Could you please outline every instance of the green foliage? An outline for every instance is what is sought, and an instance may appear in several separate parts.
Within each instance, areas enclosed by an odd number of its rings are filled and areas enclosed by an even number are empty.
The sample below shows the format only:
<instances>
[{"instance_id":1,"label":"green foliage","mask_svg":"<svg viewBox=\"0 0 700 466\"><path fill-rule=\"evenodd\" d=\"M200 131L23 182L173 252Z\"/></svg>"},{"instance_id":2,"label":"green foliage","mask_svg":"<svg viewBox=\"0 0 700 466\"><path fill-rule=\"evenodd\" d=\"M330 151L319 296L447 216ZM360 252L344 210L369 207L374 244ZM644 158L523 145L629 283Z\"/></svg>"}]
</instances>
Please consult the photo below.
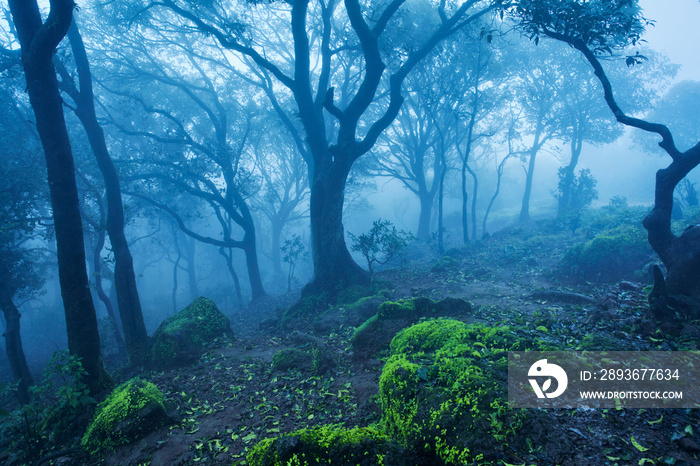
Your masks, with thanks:
<instances>
[{"instance_id":1,"label":"green foliage","mask_svg":"<svg viewBox=\"0 0 700 466\"><path fill-rule=\"evenodd\" d=\"M151 383L140 379L133 379L116 388L105 400L98 405L96 413L81 441L81 445L91 453L112 451L115 447L133 442L153 428L161 424L166 418L165 398L159 389Z\"/></svg>"},{"instance_id":2,"label":"green foliage","mask_svg":"<svg viewBox=\"0 0 700 466\"><path fill-rule=\"evenodd\" d=\"M623 225L618 227L602 232L586 243L573 247L566 252L562 260L563 271L570 275L579 276L586 280L593 281L616 281L627 278L632 278L635 271L641 269L650 259L653 253L646 239L646 231L640 226Z\"/></svg>"},{"instance_id":3,"label":"green foliage","mask_svg":"<svg viewBox=\"0 0 700 466\"><path fill-rule=\"evenodd\" d=\"M291 291L291 286L294 279L294 272L301 258L306 255L306 249L300 236L296 234L293 234L291 239L286 239L283 246L280 249L283 255L282 260L289 265L288 276L288 291Z\"/></svg>"},{"instance_id":4,"label":"green foliage","mask_svg":"<svg viewBox=\"0 0 700 466\"><path fill-rule=\"evenodd\" d=\"M84 380L87 373L76 356L69 355L67 351L60 351L55 353L46 366L40 383L30 388L30 402L0 419L0 446L7 447L16 455L21 462L32 463L54 446L63 442L82 428L95 403ZM13 388L9 385L6 389Z\"/></svg>"},{"instance_id":5,"label":"green foliage","mask_svg":"<svg viewBox=\"0 0 700 466\"><path fill-rule=\"evenodd\" d=\"M339 465L372 465L395 464L395 458L400 452L400 448L386 435L374 428L368 427L358 427L350 429L346 429L341 426L332 424L313 428L303 429L275 438L269 438L260 442L250 450L246 457L247 463L252 466L298 466L322 464Z\"/></svg>"},{"instance_id":6,"label":"green foliage","mask_svg":"<svg viewBox=\"0 0 700 466\"><path fill-rule=\"evenodd\" d=\"M359 236L347 233L353 243L351 247L352 251L357 251L361 253L366 260L370 274L374 274L374 264L384 264L399 256L410 242L414 239L412 234L403 230L399 231L396 228L390 221L383 221L380 219L374 222L370 231Z\"/></svg>"},{"instance_id":7,"label":"green foliage","mask_svg":"<svg viewBox=\"0 0 700 466\"><path fill-rule=\"evenodd\" d=\"M449 319L423 321L400 332L392 340L390 357L387 361L380 377L381 425L387 434L395 438L405 447L427 458L427 462L438 464L469 464L494 459L487 456L496 444L506 442L518 430L524 416L522 411L507 409L507 384L505 378L507 371L507 351L537 348L537 343L523 343L508 326L492 327L480 324L469 324Z\"/></svg>"},{"instance_id":8,"label":"green foliage","mask_svg":"<svg viewBox=\"0 0 700 466\"><path fill-rule=\"evenodd\" d=\"M641 9L634 0L593 0L521 0L509 11L519 25L524 34L537 44L541 35L562 35L575 40L580 40L595 53L612 55L613 51L638 42L644 32L645 26L650 23L642 16Z\"/></svg>"},{"instance_id":9,"label":"green foliage","mask_svg":"<svg viewBox=\"0 0 700 466\"><path fill-rule=\"evenodd\" d=\"M596 189L597 181L593 176L589 169L581 169L571 182L569 208L574 211L578 211L590 206L594 200L598 199L598 193ZM558 172L559 180L556 198L561 198L563 194L565 179L565 167L561 167Z\"/></svg>"},{"instance_id":10,"label":"green foliage","mask_svg":"<svg viewBox=\"0 0 700 466\"><path fill-rule=\"evenodd\" d=\"M156 367L173 367L179 364L186 363L202 354L207 345L217 338L231 334L229 319L219 311L212 300L200 296L187 307L164 321L153 335L153 345L150 352L150 362Z\"/></svg>"}]
</instances>

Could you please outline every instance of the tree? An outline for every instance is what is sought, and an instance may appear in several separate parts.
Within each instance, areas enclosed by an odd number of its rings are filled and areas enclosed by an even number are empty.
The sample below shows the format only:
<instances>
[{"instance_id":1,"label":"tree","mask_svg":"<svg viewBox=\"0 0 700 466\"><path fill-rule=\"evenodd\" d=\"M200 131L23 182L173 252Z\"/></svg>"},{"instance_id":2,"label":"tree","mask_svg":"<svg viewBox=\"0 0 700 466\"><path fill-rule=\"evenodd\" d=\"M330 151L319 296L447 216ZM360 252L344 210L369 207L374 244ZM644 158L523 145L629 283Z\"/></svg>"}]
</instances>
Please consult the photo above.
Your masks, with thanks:
<instances>
[{"instance_id":1,"label":"tree","mask_svg":"<svg viewBox=\"0 0 700 466\"><path fill-rule=\"evenodd\" d=\"M603 3L599 2L534 0L523 0L511 12L526 35L537 42L542 35L568 44L583 54L602 86L606 103L619 123L661 136L659 146L670 156L671 162L667 167L657 171L654 206L642 223L648 232L649 243L667 268L665 280L657 271L657 288L665 299L666 294L700 297L700 226L690 227L677 237L671 229L673 194L678 183L700 163L700 142L684 151L678 149L672 133L666 125L630 116L620 107L613 93L612 85L600 61L600 57L612 55L629 45L636 46L649 22L642 15L636 0L610 0ZM625 60L627 66L641 65L645 58L638 53L628 54Z\"/></svg>"},{"instance_id":2,"label":"tree","mask_svg":"<svg viewBox=\"0 0 700 466\"><path fill-rule=\"evenodd\" d=\"M363 5L359 0L344 0L342 10L336 0L313 2L309 0L294 1L276 13L286 22L266 37L280 37L282 42L275 54L260 46L260 30L240 23L228 14L239 9L219 2L214 2L192 8L182 2L164 0L151 4L166 7L197 27L203 33L213 37L224 47L250 59L292 94L297 107L296 113L304 129L309 156L306 160L310 175L310 210L314 271L314 278L307 288L307 293L326 291L333 295L341 288L352 283L368 283L369 275L353 261L346 245L342 218L344 198L343 194L349 174L356 160L371 151L380 135L395 119L403 102L401 87L408 74L444 38L500 6L500 1L485 4L471 0L449 9L444 2L435 10L425 3L408 4L403 0L394 0L388 3ZM336 74L338 62L359 56L351 82L344 81L346 74ZM269 6L258 4L246 7L250 17ZM336 91L342 94L349 90L350 98L336 101ZM376 118L367 112L377 104L381 110Z\"/></svg>"},{"instance_id":3,"label":"tree","mask_svg":"<svg viewBox=\"0 0 700 466\"><path fill-rule=\"evenodd\" d=\"M561 217L571 210L577 210L573 204L572 189L576 178L575 173L582 151L584 142L597 146L602 144L611 143L623 134L622 127L613 124L615 120L605 103L598 80L586 70L587 61L576 51L567 46L558 54L560 60L569 65L562 81L559 93L563 102L561 110L561 123L565 128L560 137L569 139L570 153L569 163L562 167L559 189L557 217ZM643 67L635 67L630 70L612 66L606 67L606 72L612 81L616 83L617 100L623 103L628 111L637 114L648 111L658 99L659 94L667 84L667 80L675 74L677 67L669 64L668 58L649 49L643 53L650 59Z\"/></svg>"},{"instance_id":4,"label":"tree","mask_svg":"<svg viewBox=\"0 0 700 466\"><path fill-rule=\"evenodd\" d=\"M209 56L221 51L216 47L209 53L200 50L187 35L165 34L152 25L147 34L134 31L120 36L120 46L129 52L110 60L105 71L106 85L118 98L113 104L113 116L125 108L141 117L140 121L120 121L119 117L112 116L112 122L126 135L149 139L162 149L143 154L132 168L131 180L148 181L128 190L131 195L141 197L171 215L184 233L201 242L227 250L232 248L244 251L253 301L266 296L259 265L255 224L248 198L258 188L250 146L257 120L255 102L243 106L248 88L233 76L225 65L220 66ZM171 188L198 199L220 226L220 235L191 226L172 204ZM186 72L178 69L183 59L191 66ZM141 84L136 92L128 83L133 79ZM231 79L219 80L219 73Z\"/></svg>"},{"instance_id":5,"label":"tree","mask_svg":"<svg viewBox=\"0 0 700 466\"><path fill-rule=\"evenodd\" d=\"M72 0L53 0L46 21L42 22L37 0L10 0L9 5L21 48L22 60L30 100L36 119L37 128L43 147L47 168L56 239L60 283L66 320L69 351L80 359L87 372L86 383L93 393L98 393L111 383L102 363L96 314L89 288L82 228L74 169L74 163L64 117L57 79L52 59L55 49L66 33L71 23L74 4Z\"/></svg>"},{"instance_id":6,"label":"tree","mask_svg":"<svg viewBox=\"0 0 700 466\"><path fill-rule=\"evenodd\" d=\"M40 224L41 219L46 217L48 208L46 188L38 175L43 172L39 156L40 146L38 138L29 121L29 109L25 109L17 100L10 86L14 84L6 77L8 84L0 88L0 144L3 148L3 155L0 159L0 218L0 305L6 324L4 333L6 352L13 377L17 385L17 394L20 402L26 404L29 400L29 388L34 382L26 361L21 339L20 324L21 315L16 302L22 299L31 298L42 286L43 278L38 266L42 257L41 252L31 245L32 240L40 234L43 229Z\"/></svg>"},{"instance_id":7,"label":"tree","mask_svg":"<svg viewBox=\"0 0 700 466\"><path fill-rule=\"evenodd\" d=\"M143 360L149 347L149 343L142 312L133 266L133 260L124 231L124 214L119 177L108 148L103 130L97 119L94 101L92 72L83 40L75 20L73 20L67 32L79 81L77 87L72 77L60 61L58 68L62 78L60 86L70 97L76 105L73 109L84 129L103 178L107 205L106 226L115 260L114 279L120 316L130 363L137 364Z\"/></svg>"}]
</instances>

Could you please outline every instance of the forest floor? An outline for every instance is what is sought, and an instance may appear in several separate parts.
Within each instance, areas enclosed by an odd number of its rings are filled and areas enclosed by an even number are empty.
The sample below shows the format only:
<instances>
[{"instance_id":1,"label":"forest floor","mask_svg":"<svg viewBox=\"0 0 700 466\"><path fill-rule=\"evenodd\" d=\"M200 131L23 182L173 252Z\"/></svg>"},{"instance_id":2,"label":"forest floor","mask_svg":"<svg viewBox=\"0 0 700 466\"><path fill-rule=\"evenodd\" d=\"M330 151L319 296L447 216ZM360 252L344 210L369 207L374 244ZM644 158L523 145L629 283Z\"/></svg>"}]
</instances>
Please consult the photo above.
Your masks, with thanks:
<instances>
[{"instance_id":1,"label":"forest floor","mask_svg":"<svg viewBox=\"0 0 700 466\"><path fill-rule=\"evenodd\" d=\"M245 453L260 440L307 427L333 423L347 427L366 426L379 421L378 382L388 351L382 350L365 359L354 355L350 340L355 327L341 323L332 330L316 331L311 326L282 331L267 324L297 297L292 295L258 304L244 313L230 316L235 338L213 346L196 364L176 370L142 375L163 391L171 408L172 423L151 433L135 443L120 448L101 459L94 459L94 464L124 465L129 464L175 465L196 464L245 464ZM518 227L432 259L414 259L406 266L379 272L378 277L392 300L421 296L439 300L449 297L463 298L473 304L470 313L450 317L469 323L480 322L495 325L506 323L539 336L544 325L548 337L567 349L610 350L696 350L700 336L696 322L659 327L648 319L647 289L639 282L592 283L562 280L560 259L573 240L567 234L545 235L539 229ZM555 465L700 464L700 413L696 410L646 409L583 409L529 410L522 430L498 454L503 465ZM299 370L274 371L272 356L283 348L303 348L311 344L324 349L333 366L322 374L313 374ZM68 457L55 459L59 465L71 463Z\"/></svg>"}]
</instances>

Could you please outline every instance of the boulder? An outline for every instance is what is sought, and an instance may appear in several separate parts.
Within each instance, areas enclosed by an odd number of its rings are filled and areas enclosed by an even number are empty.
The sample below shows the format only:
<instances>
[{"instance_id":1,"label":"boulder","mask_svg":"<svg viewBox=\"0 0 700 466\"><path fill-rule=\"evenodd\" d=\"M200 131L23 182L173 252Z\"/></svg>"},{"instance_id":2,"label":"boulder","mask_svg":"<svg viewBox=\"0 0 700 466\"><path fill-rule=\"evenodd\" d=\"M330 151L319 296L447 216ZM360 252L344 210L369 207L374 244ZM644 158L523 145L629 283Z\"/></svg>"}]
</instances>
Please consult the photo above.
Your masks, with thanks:
<instances>
[{"instance_id":1,"label":"boulder","mask_svg":"<svg viewBox=\"0 0 700 466\"><path fill-rule=\"evenodd\" d=\"M214 302L207 298L199 297L183 310L163 321L153 336L153 344L150 351L149 359L152 366L159 369L168 369L189 364L197 360L204 352L209 344L217 338L227 336L232 338L229 319L219 311Z\"/></svg>"}]
</instances>

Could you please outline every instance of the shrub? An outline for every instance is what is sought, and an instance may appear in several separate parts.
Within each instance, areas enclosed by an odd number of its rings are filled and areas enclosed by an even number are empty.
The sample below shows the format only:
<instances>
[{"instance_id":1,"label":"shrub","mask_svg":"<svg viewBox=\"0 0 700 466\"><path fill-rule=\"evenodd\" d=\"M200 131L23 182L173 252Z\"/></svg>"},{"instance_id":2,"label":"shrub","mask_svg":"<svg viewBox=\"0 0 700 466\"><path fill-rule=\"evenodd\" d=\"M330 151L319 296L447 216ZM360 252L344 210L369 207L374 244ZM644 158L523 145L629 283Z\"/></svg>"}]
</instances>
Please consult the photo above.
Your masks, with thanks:
<instances>
[{"instance_id":1,"label":"shrub","mask_svg":"<svg viewBox=\"0 0 700 466\"><path fill-rule=\"evenodd\" d=\"M410 242L414 239L412 234L403 230L399 231L396 228L390 221L383 221L380 219L373 222L373 226L369 232L358 237L349 232L348 235L353 243L350 249L360 252L366 260L370 274L374 274L374 264L384 264L399 256Z\"/></svg>"},{"instance_id":2,"label":"shrub","mask_svg":"<svg viewBox=\"0 0 700 466\"><path fill-rule=\"evenodd\" d=\"M653 253L646 239L646 231L640 226L623 225L603 232L584 244L573 247L566 252L562 260L562 266L565 273L591 281L608 282L634 278L634 272L641 269L650 259Z\"/></svg>"}]
</instances>

